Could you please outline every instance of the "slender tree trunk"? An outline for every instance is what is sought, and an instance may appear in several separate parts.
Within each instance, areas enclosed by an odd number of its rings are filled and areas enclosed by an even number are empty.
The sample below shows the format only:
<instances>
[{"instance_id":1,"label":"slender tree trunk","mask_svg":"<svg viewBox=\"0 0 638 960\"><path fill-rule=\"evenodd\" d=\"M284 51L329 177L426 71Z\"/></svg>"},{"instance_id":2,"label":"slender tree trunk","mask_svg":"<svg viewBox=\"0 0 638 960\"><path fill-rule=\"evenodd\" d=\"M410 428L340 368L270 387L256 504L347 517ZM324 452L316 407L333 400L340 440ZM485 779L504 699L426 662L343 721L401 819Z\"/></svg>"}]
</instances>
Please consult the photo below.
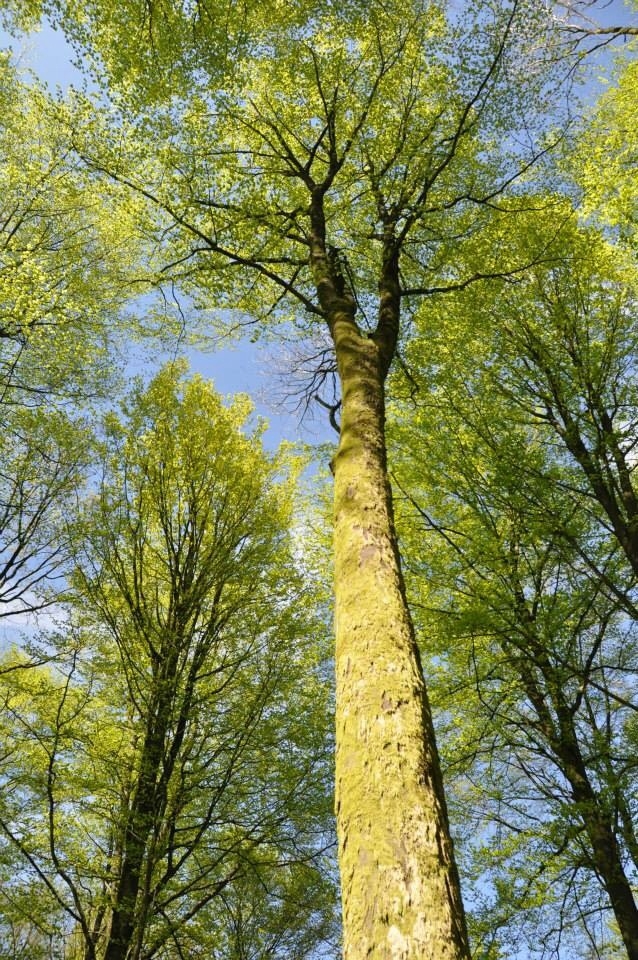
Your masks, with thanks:
<instances>
[{"instance_id":1,"label":"slender tree trunk","mask_svg":"<svg viewBox=\"0 0 638 960\"><path fill-rule=\"evenodd\" d=\"M335 486L336 642L337 708L336 804L343 903L344 960L460 960L469 956L467 935L430 712L400 567L387 471L384 426L384 379L388 364L380 343L364 335L345 311L331 320L342 390L342 420L340 442L334 464Z\"/></svg>"},{"instance_id":2,"label":"slender tree trunk","mask_svg":"<svg viewBox=\"0 0 638 960\"><path fill-rule=\"evenodd\" d=\"M527 607L522 586L519 582L517 588L518 603L517 610L519 620L527 626L526 643L517 649L525 655L514 659L520 678L538 717L540 729L569 785L576 808L576 816L580 816L591 846L591 856L588 865L599 877L607 893L629 960L638 960L638 911L631 886L624 869L622 855L611 813L600 794L592 785L582 753L574 719L574 711L565 698L562 677L557 674L536 632L536 624ZM539 687L535 675L536 667L542 673L545 683L545 692ZM511 657L510 643L503 643L503 649ZM554 713L548 707L551 702Z\"/></svg>"},{"instance_id":3,"label":"slender tree trunk","mask_svg":"<svg viewBox=\"0 0 638 960\"><path fill-rule=\"evenodd\" d=\"M565 772L592 848L592 865L601 879L608 896L629 960L638 960L638 910L631 886L624 869L621 853L611 820L602 800L592 787L570 719L561 716L562 742L556 745L556 752L563 758Z\"/></svg>"},{"instance_id":4,"label":"slender tree trunk","mask_svg":"<svg viewBox=\"0 0 638 960\"><path fill-rule=\"evenodd\" d=\"M127 960L135 929L136 905L144 854L152 824L151 797L143 797L133 812L125 833L121 873L119 879L112 915L110 933L104 956L106 960Z\"/></svg>"},{"instance_id":5,"label":"slender tree trunk","mask_svg":"<svg viewBox=\"0 0 638 960\"><path fill-rule=\"evenodd\" d=\"M140 891L142 871L149 840L163 805L163 800L158 782L158 772L161 768L165 753L165 735L168 706L164 703L158 711L160 717L156 720L150 719L142 749L139 777L129 813L123 840L120 871L112 913L110 932L103 960L124 960L135 957L140 951L132 946L137 925L137 902Z\"/></svg>"},{"instance_id":6,"label":"slender tree trunk","mask_svg":"<svg viewBox=\"0 0 638 960\"><path fill-rule=\"evenodd\" d=\"M630 960L638 960L638 911L631 886L624 870L615 834L606 817L601 816L597 808L589 811L582 804L581 811L592 846L594 864L608 895L619 930Z\"/></svg>"}]
</instances>

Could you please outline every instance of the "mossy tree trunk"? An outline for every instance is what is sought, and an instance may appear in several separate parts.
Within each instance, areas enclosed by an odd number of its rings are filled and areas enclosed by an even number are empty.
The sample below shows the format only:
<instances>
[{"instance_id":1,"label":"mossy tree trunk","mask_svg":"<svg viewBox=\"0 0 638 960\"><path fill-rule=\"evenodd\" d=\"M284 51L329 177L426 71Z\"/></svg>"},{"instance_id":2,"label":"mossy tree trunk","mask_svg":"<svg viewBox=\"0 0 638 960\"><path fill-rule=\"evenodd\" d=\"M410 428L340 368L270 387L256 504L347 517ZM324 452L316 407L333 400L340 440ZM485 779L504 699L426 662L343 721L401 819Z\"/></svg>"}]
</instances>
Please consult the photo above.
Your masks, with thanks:
<instances>
[{"instance_id":1,"label":"mossy tree trunk","mask_svg":"<svg viewBox=\"0 0 638 960\"><path fill-rule=\"evenodd\" d=\"M375 332L367 335L355 322L355 305L337 265L326 250L323 213L316 203L311 248L315 283L334 343L341 390L341 422L339 447L333 462L334 482L337 706L336 711L336 808L343 907L344 960L464 960L469 957L468 939L430 710L401 570L386 460L384 383L396 348L400 318L399 249L389 230L379 282L379 315Z\"/></svg>"}]
</instances>

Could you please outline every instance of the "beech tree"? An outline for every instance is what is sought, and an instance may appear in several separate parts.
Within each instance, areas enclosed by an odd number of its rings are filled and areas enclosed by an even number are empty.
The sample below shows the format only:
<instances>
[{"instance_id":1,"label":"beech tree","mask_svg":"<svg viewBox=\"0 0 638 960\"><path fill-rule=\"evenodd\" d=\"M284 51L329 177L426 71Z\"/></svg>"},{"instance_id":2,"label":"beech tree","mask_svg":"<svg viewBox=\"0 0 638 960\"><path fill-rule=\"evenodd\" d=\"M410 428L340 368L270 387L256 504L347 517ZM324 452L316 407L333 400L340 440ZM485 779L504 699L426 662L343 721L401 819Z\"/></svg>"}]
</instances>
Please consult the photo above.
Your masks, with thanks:
<instances>
[{"instance_id":1,"label":"beech tree","mask_svg":"<svg viewBox=\"0 0 638 960\"><path fill-rule=\"evenodd\" d=\"M633 256L635 194L627 177L628 141L624 138L633 66L631 60L563 152L561 173L573 178L566 199L551 219L533 213L514 230L507 243L537 246L539 233L545 237L545 259L512 284L494 283L448 294L421 316L406 355L406 376L394 382L403 397L395 450L407 521L404 543L417 615L439 623L433 671L435 704L440 704L445 760L455 820L465 825L462 866L481 892L473 897L471 927L486 951L497 956L518 944L527 952L606 956L636 955L636 830L634 745L636 577L634 533L636 402L634 381L636 276ZM616 33L590 29L593 42ZM589 228L577 226L586 215Z\"/></svg>"},{"instance_id":2,"label":"beech tree","mask_svg":"<svg viewBox=\"0 0 638 960\"><path fill-rule=\"evenodd\" d=\"M337 808L347 957L466 957L469 951L432 723L399 561L385 446L386 378L412 328L418 300L494 277L518 278L547 255L546 236L522 255L509 242L512 221L530 202L529 180L536 163L562 137L552 89L560 84L548 14L533 2L464 6L462 24L450 22L443 7L422 2L325 5L245 5L241 16L229 5L103 1L92 5L58 2L49 5L84 54L88 45L111 106L101 115L89 99L58 110L94 182L115 184L138 204L135 231L163 260L147 273L160 285L177 286L222 328L260 323L260 328L327 344L322 372L339 380L339 397L327 400L341 439L334 459L337 711ZM561 212L552 196L540 202Z\"/></svg>"},{"instance_id":3,"label":"beech tree","mask_svg":"<svg viewBox=\"0 0 638 960\"><path fill-rule=\"evenodd\" d=\"M86 424L90 406L112 395L118 377L117 346L123 332L134 335L134 314L130 310L124 322L123 306L129 303L133 248L128 237L125 251L121 236L127 236L125 210L114 216L113 198L92 184L73 153L66 133L55 119L53 101L45 92L27 83L4 51L0 56L0 374L0 412L3 428L0 444L0 618L40 607L45 601L41 587L60 572L67 540L60 520L61 506L71 494L89 458Z\"/></svg>"},{"instance_id":4,"label":"beech tree","mask_svg":"<svg viewBox=\"0 0 638 960\"><path fill-rule=\"evenodd\" d=\"M51 935L55 950L91 960L135 960L199 954L241 958L249 949L268 949L270 956L304 957L334 936L330 855L328 698L321 679L325 627L315 615L289 536L293 492L284 455L274 460L263 453L257 432L243 431L250 406L244 397L227 409L204 380L183 381L179 367L171 366L129 398L124 417L109 416L102 454L103 479L75 528L76 566L66 595L67 622L62 629L56 667L7 671L4 677L5 793L0 819L4 855L20 865L8 892L14 916L25 910L25 890L39 890L52 915L33 924ZM18 666L21 658L14 652L4 666ZM256 917L245 924L240 913L249 909ZM305 903L301 890L312 890L313 898ZM295 931L286 930L294 912Z\"/></svg>"},{"instance_id":5,"label":"beech tree","mask_svg":"<svg viewBox=\"0 0 638 960\"><path fill-rule=\"evenodd\" d=\"M138 229L166 253L160 281L179 284L195 306L217 311L218 323L265 321L266 332L277 322L308 337L327 335L340 390L340 442L334 461L337 714L336 801L344 914L344 950L346 957L467 957L469 950L430 712L400 567L385 449L385 382L417 300L441 286L462 286L487 275L517 273L525 264L493 255L477 239L484 224L505 235L519 177L553 142L535 134L543 127L552 75L550 23L537 5L519 2L468 10L463 25L450 24L439 5L417 3L332 6L246 9L245 17L202 3L194 10L176 3L100 5L79 11L59 3L62 21L79 44L87 44L94 27L96 64L110 75L112 101L120 111L116 125L99 119L90 104L71 119L75 147L89 168L149 203ZM474 250L474 266L460 272L456 246L465 240ZM494 141L504 145L497 156L485 158Z\"/></svg>"},{"instance_id":6,"label":"beech tree","mask_svg":"<svg viewBox=\"0 0 638 960\"><path fill-rule=\"evenodd\" d=\"M515 286L494 282L490 291L453 293L418 321L422 336L413 338L406 360L411 377L403 383L409 415L401 417L397 458L409 516L405 541L417 602L439 621L440 644L435 650L440 701L447 719L446 756L459 815L468 826L467 869L493 879L496 902L487 907L483 932L496 956L515 928L530 950L550 951L580 928L601 956L609 956L618 943L605 919L611 912L628 956L637 957L638 911L633 892L637 862L634 753L636 577L632 522L637 414L634 367L636 270L625 248L577 225L567 204L561 230L534 215L514 242L526 244L537 229L552 237L547 264L534 266ZM584 940L575 939L578 956Z\"/></svg>"}]
</instances>

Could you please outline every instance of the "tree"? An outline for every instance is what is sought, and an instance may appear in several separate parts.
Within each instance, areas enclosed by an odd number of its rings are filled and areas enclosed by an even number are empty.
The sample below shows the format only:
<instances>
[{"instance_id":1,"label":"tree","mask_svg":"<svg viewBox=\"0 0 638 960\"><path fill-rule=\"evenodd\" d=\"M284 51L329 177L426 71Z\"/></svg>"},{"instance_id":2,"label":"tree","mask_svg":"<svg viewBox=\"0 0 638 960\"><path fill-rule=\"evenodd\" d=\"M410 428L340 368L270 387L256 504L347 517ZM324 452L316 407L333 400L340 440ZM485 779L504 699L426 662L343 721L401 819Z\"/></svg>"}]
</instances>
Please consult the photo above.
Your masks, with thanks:
<instances>
[{"instance_id":1,"label":"tree","mask_svg":"<svg viewBox=\"0 0 638 960\"><path fill-rule=\"evenodd\" d=\"M103 5L76 17L60 3L64 24L81 44L99 18L110 27L97 33L97 49L122 109L135 109L113 129L75 122L74 143L88 166L150 202L143 228L167 250L163 277L178 282L198 306L234 310L233 319L281 320L306 332L329 331L341 395L340 443L334 461L335 505L337 722L337 809L347 957L468 956L468 945L429 707L401 573L385 452L385 380L411 316L411 303L441 286L462 286L487 275L518 272L524 264L493 258L476 242L477 268L461 274L454 248L463 239L471 243L500 202L496 231L506 232L517 179L549 146L534 137L534 126L543 126L551 64L530 61L547 24L536 6L519 3L468 11L464 27L449 26L439 6L417 2L410 4L348 4L339 9L298 5L266 22L249 6L245 20L202 2L194 11L172 2L153 8L118 4L112 30ZM488 146L496 140L508 145L492 163L485 160ZM230 77L224 73L229 50L235 58ZM175 53L167 76L161 70L171 49ZM219 49L222 24L230 39Z\"/></svg>"},{"instance_id":2,"label":"tree","mask_svg":"<svg viewBox=\"0 0 638 960\"><path fill-rule=\"evenodd\" d=\"M5 673L6 753L2 776L14 786L1 814L5 841L22 860L21 874L54 903L59 921L56 943L89 960L138 960L160 956L242 956L262 938L277 957L281 941L299 959L333 935L329 842L327 697L320 677L323 625L314 617L288 531L292 490L284 459L266 458L256 433L243 433L250 406L244 398L227 408L204 380L185 381L173 365L130 396L124 418L108 417L99 492L89 500L75 533L76 565L66 597L68 622L59 641L67 647L55 668ZM232 946L233 913L257 886L263 893L258 925L237 923L244 947ZM284 918L295 910L300 927L292 937L272 914L276 902ZM298 900L303 886L313 891L317 899L302 909Z\"/></svg>"},{"instance_id":3,"label":"tree","mask_svg":"<svg viewBox=\"0 0 638 960\"><path fill-rule=\"evenodd\" d=\"M624 65L615 85L611 87L601 99L583 134L583 154L579 161L572 158L571 168L583 191L583 203L584 213L595 213L604 229L614 228L619 236L635 246L635 235L637 214L635 186L632 175L636 145L634 127L630 121L636 80L636 61L628 60ZM603 178L599 177L601 166L609 173Z\"/></svg>"},{"instance_id":4,"label":"tree","mask_svg":"<svg viewBox=\"0 0 638 960\"><path fill-rule=\"evenodd\" d=\"M87 175L71 152L69 140L55 120L56 107L50 97L21 77L5 53L0 59L0 337L0 407L4 427L0 444L0 616L36 609L45 602L41 587L59 572L65 556L65 536L60 522L60 506L71 495L88 458L86 426L88 407L113 394L120 365L116 351L123 332L134 333L134 313L123 309L130 302L133 265L127 261L133 250L128 232L126 252L118 229L125 230L127 215Z\"/></svg>"},{"instance_id":5,"label":"tree","mask_svg":"<svg viewBox=\"0 0 638 960\"><path fill-rule=\"evenodd\" d=\"M113 389L113 348L123 327L121 311L131 301L129 285L136 269L130 261L140 250L131 248L130 220L134 215L132 208L116 210L112 195L98 188L72 154L68 133L57 122L55 101L35 85L25 82L5 52L0 60L2 123L0 130L1 181L0 262L0 395L4 409L20 406L67 405L74 400L108 396ZM130 313L125 329L132 333L134 315Z\"/></svg>"},{"instance_id":6,"label":"tree","mask_svg":"<svg viewBox=\"0 0 638 960\"><path fill-rule=\"evenodd\" d=\"M610 907L629 958L638 955L638 913L632 889L638 865L635 810L636 766L633 756L636 590L632 512L636 440L635 341L635 273L624 251L566 217L560 230L534 216L513 243L528 243L535 229L549 231L548 264L535 266L515 285L494 283L490 295L459 291L422 317L407 358L410 376L403 389L427 397L399 426L401 485L412 503L405 540L417 599L440 619L440 645L434 650L441 687L438 693L454 727L444 753L458 777L458 814L474 825L467 852L473 869L495 876L506 930L508 911L552 912L557 936L579 924L596 945L599 913ZM476 805L485 811L477 825L469 811ZM593 877L607 896L601 908ZM553 884L548 905L548 873ZM488 923L493 935L493 904ZM506 882L501 872L509 860Z\"/></svg>"},{"instance_id":7,"label":"tree","mask_svg":"<svg viewBox=\"0 0 638 960\"><path fill-rule=\"evenodd\" d=\"M73 495L87 464L86 434L79 425L63 413L17 409L6 417L0 451L0 618L39 609L50 602L38 589L51 582L60 571L67 556L67 542L61 515L61 507L67 497Z\"/></svg>"},{"instance_id":8,"label":"tree","mask_svg":"<svg viewBox=\"0 0 638 960\"><path fill-rule=\"evenodd\" d=\"M638 28L628 14L627 9L610 24L604 15L605 5L593 0L561 0L556 11L564 37L564 42L571 51L578 51L581 61L589 59L618 41L633 43L638 33Z\"/></svg>"}]
</instances>

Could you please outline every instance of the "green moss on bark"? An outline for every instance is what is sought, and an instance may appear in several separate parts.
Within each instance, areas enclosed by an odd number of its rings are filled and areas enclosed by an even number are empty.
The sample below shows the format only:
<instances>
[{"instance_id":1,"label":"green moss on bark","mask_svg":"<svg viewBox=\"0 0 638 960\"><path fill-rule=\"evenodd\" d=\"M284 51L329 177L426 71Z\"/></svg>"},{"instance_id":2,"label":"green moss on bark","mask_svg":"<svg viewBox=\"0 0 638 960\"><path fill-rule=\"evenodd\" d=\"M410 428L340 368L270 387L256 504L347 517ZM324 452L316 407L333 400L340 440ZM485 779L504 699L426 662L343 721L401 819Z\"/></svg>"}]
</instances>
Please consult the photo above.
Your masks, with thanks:
<instances>
[{"instance_id":1,"label":"green moss on bark","mask_svg":"<svg viewBox=\"0 0 638 960\"><path fill-rule=\"evenodd\" d=\"M341 439L335 462L335 543L337 715L336 803L344 915L344 955L346 959L413 960L424 957L457 960L470 956L429 707L399 563L385 453L382 361L376 343L361 336L354 323L345 316L333 324L343 399Z\"/></svg>"}]
</instances>

